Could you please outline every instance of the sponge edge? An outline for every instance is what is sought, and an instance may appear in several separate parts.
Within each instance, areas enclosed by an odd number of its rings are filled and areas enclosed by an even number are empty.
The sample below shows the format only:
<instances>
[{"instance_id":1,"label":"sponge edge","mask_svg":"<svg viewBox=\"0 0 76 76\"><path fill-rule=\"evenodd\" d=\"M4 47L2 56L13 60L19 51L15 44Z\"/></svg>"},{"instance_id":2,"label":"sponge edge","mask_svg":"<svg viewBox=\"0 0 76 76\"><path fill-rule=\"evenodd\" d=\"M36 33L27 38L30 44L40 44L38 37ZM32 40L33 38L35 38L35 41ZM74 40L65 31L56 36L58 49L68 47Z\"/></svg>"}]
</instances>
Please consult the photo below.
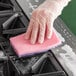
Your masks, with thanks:
<instances>
[{"instance_id":1,"label":"sponge edge","mask_svg":"<svg viewBox=\"0 0 76 76\"><path fill-rule=\"evenodd\" d=\"M41 44L37 43L33 45L31 44L29 40L25 40L24 35L25 37L25 33L22 34L14 37L10 38L10 42L12 46L14 49L14 50L19 57L29 56L34 54L46 52L50 49L55 47L61 44L61 41L57 36L54 30L51 38L52 39L45 39L43 43Z\"/></svg>"}]
</instances>

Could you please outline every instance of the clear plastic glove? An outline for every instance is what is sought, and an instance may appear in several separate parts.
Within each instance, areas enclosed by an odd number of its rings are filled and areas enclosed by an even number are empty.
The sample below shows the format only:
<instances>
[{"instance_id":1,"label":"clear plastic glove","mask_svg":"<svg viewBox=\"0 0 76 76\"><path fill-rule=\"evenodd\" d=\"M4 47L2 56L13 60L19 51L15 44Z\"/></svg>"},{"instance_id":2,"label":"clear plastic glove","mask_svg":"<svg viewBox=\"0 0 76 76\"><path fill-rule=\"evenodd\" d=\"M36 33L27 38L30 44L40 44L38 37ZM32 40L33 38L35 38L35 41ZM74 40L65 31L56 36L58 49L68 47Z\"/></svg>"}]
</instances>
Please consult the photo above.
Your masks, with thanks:
<instances>
[{"instance_id":1,"label":"clear plastic glove","mask_svg":"<svg viewBox=\"0 0 76 76\"><path fill-rule=\"evenodd\" d=\"M25 34L25 39L30 39L31 43L34 44L35 44L36 41L40 42L38 43L43 43L45 37L49 39L50 37L51 39L53 25L54 21L61 13L63 9L68 3L70 0L47 0L42 4L41 4L37 9L32 12L32 14L30 22L27 30Z\"/></svg>"}]
</instances>

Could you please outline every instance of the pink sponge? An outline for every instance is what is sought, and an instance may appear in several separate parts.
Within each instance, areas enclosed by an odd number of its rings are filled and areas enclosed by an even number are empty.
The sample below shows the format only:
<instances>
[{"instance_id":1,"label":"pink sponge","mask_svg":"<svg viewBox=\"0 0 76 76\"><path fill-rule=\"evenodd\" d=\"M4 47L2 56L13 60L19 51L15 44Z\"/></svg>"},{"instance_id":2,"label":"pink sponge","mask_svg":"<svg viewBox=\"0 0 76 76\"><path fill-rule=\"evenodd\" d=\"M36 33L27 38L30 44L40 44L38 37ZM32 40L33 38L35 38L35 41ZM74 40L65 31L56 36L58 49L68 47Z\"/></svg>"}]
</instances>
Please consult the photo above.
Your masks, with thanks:
<instances>
[{"instance_id":1,"label":"pink sponge","mask_svg":"<svg viewBox=\"0 0 76 76\"><path fill-rule=\"evenodd\" d=\"M25 40L24 38L25 34L22 34L15 37L10 38L11 45L13 46L14 50L19 57L30 55L39 53L48 51L48 49L50 49L60 44L61 42L59 38L57 36L55 32L53 32L52 37L51 39L45 39L44 43L42 44L37 43L33 45L31 44L29 40Z\"/></svg>"}]
</instances>

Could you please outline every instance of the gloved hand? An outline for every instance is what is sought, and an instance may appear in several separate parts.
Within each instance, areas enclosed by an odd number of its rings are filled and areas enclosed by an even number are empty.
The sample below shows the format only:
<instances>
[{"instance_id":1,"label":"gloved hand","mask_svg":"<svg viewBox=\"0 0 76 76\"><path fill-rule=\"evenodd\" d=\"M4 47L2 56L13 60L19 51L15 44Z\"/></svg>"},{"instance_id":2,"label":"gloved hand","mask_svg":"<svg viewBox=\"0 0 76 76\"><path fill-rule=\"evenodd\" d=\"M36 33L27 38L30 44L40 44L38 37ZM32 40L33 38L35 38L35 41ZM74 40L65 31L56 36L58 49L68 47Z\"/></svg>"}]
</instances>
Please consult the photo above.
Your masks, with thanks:
<instances>
[{"instance_id":1,"label":"gloved hand","mask_svg":"<svg viewBox=\"0 0 76 76\"><path fill-rule=\"evenodd\" d=\"M39 43L43 43L45 37L49 39L50 37L51 39L53 25L54 21L61 13L63 9L68 3L70 0L47 0L36 9L32 12L32 14L30 22L27 30L25 34L25 39L30 39L31 43L33 44L38 40Z\"/></svg>"}]
</instances>

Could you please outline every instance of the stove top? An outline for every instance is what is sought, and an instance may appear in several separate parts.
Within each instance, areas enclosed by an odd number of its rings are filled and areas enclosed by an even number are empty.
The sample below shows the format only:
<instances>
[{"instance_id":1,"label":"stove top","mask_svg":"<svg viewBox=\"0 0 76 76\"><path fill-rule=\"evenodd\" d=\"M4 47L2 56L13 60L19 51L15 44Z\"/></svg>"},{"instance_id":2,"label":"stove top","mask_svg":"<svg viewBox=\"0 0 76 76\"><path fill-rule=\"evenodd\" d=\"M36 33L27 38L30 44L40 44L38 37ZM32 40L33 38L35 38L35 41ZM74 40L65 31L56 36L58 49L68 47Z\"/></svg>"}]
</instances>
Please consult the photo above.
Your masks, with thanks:
<instances>
[{"instance_id":1,"label":"stove top","mask_svg":"<svg viewBox=\"0 0 76 76\"><path fill-rule=\"evenodd\" d=\"M76 70L75 72L76 62L76 38L67 27L65 23L63 22L61 18L57 18L54 24L54 27L56 32L60 39L61 39L62 43L60 46L53 48L49 50L48 51L48 52L35 55L27 57L20 58L15 54L13 50L14 50L9 41L9 38L25 32L27 28L32 11L40 5L44 0L0 0L0 49L4 54L4 60L3 58L1 63L0 61L1 66L2 65L4 64L4 61L6 63L4 67L4 69L7 63L7 70L1 69L2 71L1 73L0 71L1 76L72 76L76 76ZM6 74L7 72L7 75Z\"/></svg>"}]
</instances>

